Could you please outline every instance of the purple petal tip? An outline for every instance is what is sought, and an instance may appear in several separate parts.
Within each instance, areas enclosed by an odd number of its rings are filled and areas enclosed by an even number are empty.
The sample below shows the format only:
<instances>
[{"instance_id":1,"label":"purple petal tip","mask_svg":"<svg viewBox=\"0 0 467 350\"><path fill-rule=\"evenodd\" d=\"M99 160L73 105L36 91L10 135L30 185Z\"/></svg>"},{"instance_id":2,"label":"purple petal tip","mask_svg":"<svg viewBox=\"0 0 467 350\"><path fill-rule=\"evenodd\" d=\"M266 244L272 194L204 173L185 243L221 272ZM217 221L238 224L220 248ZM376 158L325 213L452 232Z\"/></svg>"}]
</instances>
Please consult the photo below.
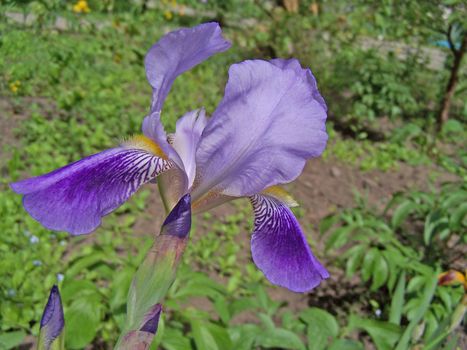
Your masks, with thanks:
<instances>
[{"instance_id":1,"label":"purple petal tip","mask_svg":"<svg viewBox=\"0 0 467 350\"><path fill-rule=\"evenodd\" d=\"M44 310L40 324L40 328L47 326L47 339L51 341L59 336L64 327L64 318L63 311L60 294L57 286L55 284L51 290L47 303Z\"/></svg>"},{"instance_id":2,"label":"purple petal tip","mask_svg":"<svg viewBox=\"0 0 467 350\"><path fill-rule=\"evenodd\" d=\"M182 197L169 214L163 224L162 229L162 233L168 235L176 236L180 238L184 238L187 237L191 228L191 198L190 194L187 194Z\"/></svg>"},{"instance_id":3,"label":"purple petal tip","mask_svg":"<svg viewBox=\"0 0 467 350\"><path fill-rule=\"evenodd\" d=\"M145 321L143 325L140 329L140 331L152 333L150 334L156 334L162 310L162 305L160 304L156 304L148 313L145 317Z\"/></svg>"}]
</instances>

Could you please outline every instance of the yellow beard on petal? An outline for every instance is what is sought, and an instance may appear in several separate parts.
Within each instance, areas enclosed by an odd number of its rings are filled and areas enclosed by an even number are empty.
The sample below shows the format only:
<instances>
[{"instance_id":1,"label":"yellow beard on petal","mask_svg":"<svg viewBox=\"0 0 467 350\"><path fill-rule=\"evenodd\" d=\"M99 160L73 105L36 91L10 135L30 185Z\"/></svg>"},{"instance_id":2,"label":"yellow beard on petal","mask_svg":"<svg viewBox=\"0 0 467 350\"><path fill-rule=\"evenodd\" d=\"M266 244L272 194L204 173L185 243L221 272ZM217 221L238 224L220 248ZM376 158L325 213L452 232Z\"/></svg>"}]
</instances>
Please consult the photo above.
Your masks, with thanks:
<instances>
[{"instance_id":1,"label":"yellow beard on petal","mask_svg":"<svg viewBox=\"0 0 467 350\"><path fill-rule=\"evenodd\" d=\"M151 139L143 135L135 135L129 139L122 142L122 146L126 148L132 148L141 149L149 152L155 155L164 159L167 159L167 155L164 153L159 145Z\"/></svg>"},{"instance_id":2,"label":"yellow beard on petal","mask_svg":"<svg viewBox=\"0 0 467 350\"><path fill-rule=\"evenodd\" d=\"M295 207L299 206L298 202L285 190L281 187L276 185L277 186L272 186L267 188L260 193L263 194L268 195L274 197L279 200L285 204L289 207Z\"/></svg>"}]
</instances>

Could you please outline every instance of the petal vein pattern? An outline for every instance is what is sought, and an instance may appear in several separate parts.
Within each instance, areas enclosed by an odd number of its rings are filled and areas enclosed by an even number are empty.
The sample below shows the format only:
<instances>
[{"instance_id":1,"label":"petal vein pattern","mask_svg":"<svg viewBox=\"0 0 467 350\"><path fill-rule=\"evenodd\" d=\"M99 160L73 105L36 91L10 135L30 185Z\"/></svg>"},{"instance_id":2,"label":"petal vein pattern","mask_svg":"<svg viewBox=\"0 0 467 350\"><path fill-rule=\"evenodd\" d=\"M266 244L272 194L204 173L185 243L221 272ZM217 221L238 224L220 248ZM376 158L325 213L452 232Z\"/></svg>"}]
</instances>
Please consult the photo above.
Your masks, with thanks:
<instances>
[{"instance_id":1,"label":"petal vein pattern","mask_svg":"<svg viewBox=\"0 0 467 350\"><path fill-rule=\"evenodd\" d=\"M328 278L329 274L312 253L296 218L287 206L275 198L262 195L255 195L250 198L255 215L254 230L251 240L252 257L256 265L263 272L270 282L297 292L303 292L308 291L319 285L322 280Z\"/></svg>"},{"instance_id":2,"label":"petal vein pattern","mask_svg":"<svg viewBox=\"0 0 467 350\"><path fill-rule=\"evenodd\" d=\"M320 155L325 148L327 137L325 126L326 112L322 105L313 97L311 84L293 69L282 68L265 61L255 60L233 65L229 72L229 78L223 99L205 128L196 154L197 174L193 195L194 201L211 190L232 196L250 196L261 191L270 186L292 181L300 174L307 159Z\"/></svg>"},{"instance_id":3,"label":"petal vein pattern","mask_svg":"<svg viewBox=\"0 0 467 350\"><path fill-rule=\"evenodd\" d=\"M172 162L155 156L147 151L138 149L127 149L119 147L90 156L44 175L11 184L12 189L18 193L24 194L23 203L25 208L32 217L48 228L54 230L63 230L76 235L89 233L100 225L101 217L108 214L122 204L141 186L172 166Z\"/></svg>"}]
</instances>

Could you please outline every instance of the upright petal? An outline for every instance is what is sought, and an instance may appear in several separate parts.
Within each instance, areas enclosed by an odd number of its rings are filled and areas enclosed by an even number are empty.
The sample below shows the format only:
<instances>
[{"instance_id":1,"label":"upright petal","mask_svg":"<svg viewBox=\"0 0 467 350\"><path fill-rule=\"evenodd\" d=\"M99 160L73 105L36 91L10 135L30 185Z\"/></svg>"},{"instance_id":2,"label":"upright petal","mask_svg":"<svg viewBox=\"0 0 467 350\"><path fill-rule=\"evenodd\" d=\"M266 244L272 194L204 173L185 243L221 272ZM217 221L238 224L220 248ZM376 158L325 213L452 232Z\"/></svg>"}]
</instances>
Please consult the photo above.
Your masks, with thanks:
<instances>
[{"instance_id":1,"label":"upright petal","mask_svg":"<svg viewBox=\"0 0 467 350\"><path fill-rule=\"evenodd\" d=\"M273 64L283 69L293 69L296 73L301 75L303 79L306 79L311 87L310 91L314 99L327 111L327 106L324 99L319 92L316 80L314 76L309 68L302 68L298 60L296 59L282 59L279 58L269 61Z\"/></svg>"},{"instance_id":2,"label":"upright petal","mask_svg":"<svg viewBox=\"0 0 467 350\"><path fill-rule=\"evenodd\" d=\"M249 196L260 192L270 186L292 181L300 174L307 159L319 156L324 150L327 139L327 134L325 129L326 111L310 92L313 88L312 84L293 69L278 67L270 62L255 60L234 65L230 68L228 81L223 99L205 128L196 154L197 166L197 177L195 181L195 188L192 194L194 202L208 191L218 191L226 195L237 196Z\"/></svg>"},{"instance_id":3,"label":"upright petal","mask_svg":"<svg viewBox=\"0 0 467 350\"><path fill-rule=\"evenodd\" d=\"M195 161L196 150L200 140L201 135L207 123L204 109L196 110L187 113L177 121L176 128L176 133L175 133L172 145L182 160L184 170L188 178L188 188L192 185L195 177L196 167L196 159Z\"/></svg>"},{"instance_id":4,"label":"upright petal","mask_svg":"<svg viewBox=\"0 0 467 350\"><path fill-rule=\"evenodd\" d=\"M255 195L250 198L253 206L255 216L254 225L254 230L251 241L251 248L253 260L258 267L263 272L270 282L297 292L306 292L319 285L322 280L328 278L329 274L312 253L297 220L289 208L277 199L266 195Z\"/></svg>"},{"instance_id":5,"label":"upright petal","mask_svg":"<svg viewBox=\"0 0 467 350\"><path fill-rule=\"evenodd\" d=\"M222 52L226 50L230 47L230 43L223 38L221 30L217 23L206 23L190 28L184 28L169 33L165 35L154 45L150 49L145 58L146 73L149 82L153 88L153 97L151 111L158 112L162 109L163 104L173 83L177 76L197 65L216 53Z\"/></svg>"},{"instance_id":6,"label":"upright petal","mask_svg":"<svg viewBox=\"0 0 467 350\"><path fill-rule=\"evenodd\" d=\"M156 156L146 149L127 148L131 145L112 149L90 156L44 175L24 180L11 184L11 188L16 192L24 195L23 204L27 212L44 226L50 229L67 231L75 235L90 233L100 225L102 217L108 214L125 202L138 188L172 166L172 162Z\"/></svg>"},{"instance_id":7,"label":"upright petal","mask_svg":"<svg viewBox=\"0 0 467 350\"><path fill-rule=\"evenodd\" d=\"M54 285L51 290L49 296L48 300L43 313L40 324L39 347L48 350L53 341L58 338L61 334L63 330L64 326L64 318L62 305L58 287Z\"/></svg>"}]
</instances>

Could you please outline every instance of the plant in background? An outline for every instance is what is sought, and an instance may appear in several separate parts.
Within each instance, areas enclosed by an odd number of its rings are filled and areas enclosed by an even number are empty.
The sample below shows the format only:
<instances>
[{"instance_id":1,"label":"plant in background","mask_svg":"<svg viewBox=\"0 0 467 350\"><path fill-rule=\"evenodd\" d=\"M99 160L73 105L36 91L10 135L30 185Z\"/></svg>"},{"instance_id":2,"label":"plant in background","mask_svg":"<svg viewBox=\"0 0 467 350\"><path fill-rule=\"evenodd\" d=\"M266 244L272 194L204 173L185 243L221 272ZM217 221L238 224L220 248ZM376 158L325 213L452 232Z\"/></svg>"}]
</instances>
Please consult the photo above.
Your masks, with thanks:
<instances>
[{"instance_id":1,"label":"plant in background","mask_svg":"<svg viewBox=\"0 0 467 350\"><path fill-rule=\"evenodd\" d=\"M440 194L434 193L415 192L408 195L396 195L389 204L387 210L398 203L389 220L370 211L363 205L359 208L346 210L342 213L330 216L321 222L321 231L327 233L326 248L338 250L340 259L344 263L347 277L351 277L358 273L362 281L370 286L370 292L384 293L391 302L382 306L382 318L388 320L375 322L349 318L350 327L363 329L370 335L378 348L404 350L412 346L424 346L423 349L436 349L447 344L457 344L457 339L453 332L462 318L465 311L465 298L464 293L465 277L462 273L449 272L439 276L439 286L456 283L463 287L451 288L437 287L440 265L456 263L461 257L458 249L448 248L438 242L455 238L456 242L465 242L466 209L463 205L466 194L462 184L453 183L444 186ZM425 245L425 249L419 249L420 245ZM445 341L450 334L452 339Z\"/></svg>"},{"instance_id":2,"label":"plant in background","mask_svg":"<svg viewBox=\"0 0 467 350\"><path fill-rule=\"evenodd\" d=\"M152 101L149 115L143 121L143 135L132 137L119 146L83 159L47 174L11 184L12 189L23 195L24 206L31 216L49 229L67 231L74 235L89 234L101 224L101 218L119 207L144 183L157 179L166 210L171 212L166 221L167 226L173 217L191 215L191 211L199 213L236 198L246 197L250 199L255 213L254 230L251 243L253 260L271 282L297 292L309 291L330 275L312 254L297 220L289 207L297 205L286 192L276 185L290 182L300 174L307 159L319 156L325 148L327 137L325 126L327 108L310 70L302 68L297 60L276 59L269 61L255 60L242 62L231 67L224 97L212 117L208 120L203 109L188 112L178 121L175 134L166 135L160 119L162 106L176 77L216 53L227 50L231 44L222 37L219 26L215 23L206 23L190 29L182 29L167 34L149 50L145 60L147 77L153 89ZM155 276L155 280L165 277L164 283L134 283L129 295L126 332L134 331L147 313L166 293L175 276L174 272ZM164 244L164 231L153 244L162 247L152 250L137 272L135 281L147 281L147 273L155 273L162 257L176 250L177 259L183 253L184 245L169 249ZM148 303L143 297L143 306L136 306L142 300L134 295L142 292L158 298ZM158 257L150 257L155 250Z\"/></svg>"}]
</instances>

